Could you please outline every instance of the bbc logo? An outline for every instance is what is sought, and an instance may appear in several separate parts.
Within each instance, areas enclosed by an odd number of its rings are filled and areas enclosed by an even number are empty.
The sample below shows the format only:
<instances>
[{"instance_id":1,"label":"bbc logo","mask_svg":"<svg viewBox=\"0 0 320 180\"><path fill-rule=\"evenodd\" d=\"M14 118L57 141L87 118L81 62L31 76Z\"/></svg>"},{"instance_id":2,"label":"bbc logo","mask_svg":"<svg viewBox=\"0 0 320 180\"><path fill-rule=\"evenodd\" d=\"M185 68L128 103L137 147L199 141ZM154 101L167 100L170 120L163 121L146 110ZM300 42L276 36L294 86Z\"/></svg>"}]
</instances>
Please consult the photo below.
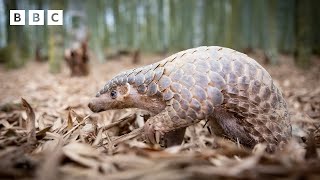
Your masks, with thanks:
<instances>
[{"instance_id":1,"label":"bbc logo","mask_svg":"<svg viewBox=\"0 0 320 180\"><path fill-rule=\"evenodd\" d=\"M63 25L63 10L47 10L47 25ZM10 25L25 25L26 23L26 17L25 10L10 10ZM44 10L30 10L28 11L29 17L29 25L44 25L45 18L44 15Z\"/></svg>"}]
</instances>

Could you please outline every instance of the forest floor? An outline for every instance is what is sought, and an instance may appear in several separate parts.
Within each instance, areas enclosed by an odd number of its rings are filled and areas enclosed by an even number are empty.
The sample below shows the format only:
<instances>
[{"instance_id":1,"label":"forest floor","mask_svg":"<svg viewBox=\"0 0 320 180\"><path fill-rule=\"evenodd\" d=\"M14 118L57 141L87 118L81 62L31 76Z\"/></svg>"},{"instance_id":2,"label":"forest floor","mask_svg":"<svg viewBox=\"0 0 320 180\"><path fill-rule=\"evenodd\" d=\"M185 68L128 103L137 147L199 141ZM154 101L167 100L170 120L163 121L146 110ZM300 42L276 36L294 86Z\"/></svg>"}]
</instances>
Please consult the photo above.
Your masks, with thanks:
<instances>
[{"instance_id":1,"label":"forest floor","mask_svg":"<svg viewBox=\"0 0 320 180\"><path fill-rule=\"evenodd\" d=\"M131 64L130 57L123 57L117 60L111 60L103 64L91 62L90 75L85 77L70 77L69 72L64 64L62 73L56 74L49 73L48 63L40 63L30 62L23 68L9 71L0 66L0 179L170 179L211 179L215 177L225 177L230 179L275 178L295 179L300 178L320 179L320 171L320 59L313 58L313 66L306 70L296 68L291 57L282 55L280 59L280 64L274 66L263 65L271 75L276 83L281 89L287 101L293 124L294 137L286 146L283 151L270 154L264 152L264 145L259 145L252 151L225 139L214 138L209 133L203 122L187 129L184 143L180 146L173 147L162 150L158 147L151 147L143 142L141 137L136 138L119 143L116 147L112 146L113 139L142 126L146 117L145 112L134 109L102 112L93 115L87 106L88 102L108 80L121 71L157 61L164 58L156 55L142 55L141 63L136 65ZM120 120L124 120L115 126L109 125ZM259 60L259 56L253 56Z\"/></svg>"}]
</instances>

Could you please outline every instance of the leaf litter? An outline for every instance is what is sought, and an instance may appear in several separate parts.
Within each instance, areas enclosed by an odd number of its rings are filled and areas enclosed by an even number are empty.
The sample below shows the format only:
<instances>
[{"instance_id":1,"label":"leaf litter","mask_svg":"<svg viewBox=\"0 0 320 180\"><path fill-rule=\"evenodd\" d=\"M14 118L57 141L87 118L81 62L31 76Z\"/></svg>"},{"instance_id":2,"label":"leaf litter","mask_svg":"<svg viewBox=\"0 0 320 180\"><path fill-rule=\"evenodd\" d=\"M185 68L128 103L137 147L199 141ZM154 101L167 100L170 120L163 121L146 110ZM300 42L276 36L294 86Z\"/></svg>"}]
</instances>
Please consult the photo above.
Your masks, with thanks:
<instances>
[{"instance_id":1,"label":"leaf litter","mask_svg":"<svg viewBox=\"0 0 320 180\"><path fill-rule=\"evenodd\" d=\"M320 160L319 155L320 145L320 64L317 58L313 59L315 65L307 71L300 70L293 65L291 57L281 56L282 63L276 66L265 65L277 85L281 88L289 106L293 127L293 138L281 151L271 154L265 153L265 144L258 144L252 151L243 147L238 143L212 136L204 121L188 128L182 145L163 149L157 146L151 146L144 143L142 132L143 123L152 115L147 112L136 109L114 110L93 114L87 107L88 100L102 87L106 80L110 79L120 71L153 62L150 59L159 60L160 57L144 55L142 64L132 65L129 60L114 61L103 64L91 64L92 72L88 77L69 77L65 67L62 73L55 75L48 73L48 64L30 63L24 68L12 71L6 71L0 66L0 83L5 85L0 87L0 179L151 179L211 179L215 178L232 179L263 179L267 178L288 179L306 178L311 179L320 179Z\"/></svg>"}]
</instances>

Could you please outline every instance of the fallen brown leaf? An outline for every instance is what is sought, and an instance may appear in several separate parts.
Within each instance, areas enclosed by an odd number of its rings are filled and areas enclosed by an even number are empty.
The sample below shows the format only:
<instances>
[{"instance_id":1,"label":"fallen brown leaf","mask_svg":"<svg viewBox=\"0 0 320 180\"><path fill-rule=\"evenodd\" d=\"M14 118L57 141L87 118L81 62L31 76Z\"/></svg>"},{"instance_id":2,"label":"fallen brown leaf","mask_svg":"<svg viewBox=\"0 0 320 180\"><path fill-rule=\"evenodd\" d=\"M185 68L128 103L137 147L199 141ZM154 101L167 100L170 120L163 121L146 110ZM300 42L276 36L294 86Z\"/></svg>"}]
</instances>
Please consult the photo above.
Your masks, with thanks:
<instances>
[{"instance_id":1,"label":"fallen brown leaf","mask_svg":"<svg viewBox=\"0 0 320 180\"><path fill-rule=\"evenodd\" d=\"M35 114L32 108L28 102L25 99L21 98L21 100L22 104L26 111L27 115L27 127L28 139L28 143L31 145L35 145L37 142L36 136L35 121Z\"/></svg>"}]
</instances>

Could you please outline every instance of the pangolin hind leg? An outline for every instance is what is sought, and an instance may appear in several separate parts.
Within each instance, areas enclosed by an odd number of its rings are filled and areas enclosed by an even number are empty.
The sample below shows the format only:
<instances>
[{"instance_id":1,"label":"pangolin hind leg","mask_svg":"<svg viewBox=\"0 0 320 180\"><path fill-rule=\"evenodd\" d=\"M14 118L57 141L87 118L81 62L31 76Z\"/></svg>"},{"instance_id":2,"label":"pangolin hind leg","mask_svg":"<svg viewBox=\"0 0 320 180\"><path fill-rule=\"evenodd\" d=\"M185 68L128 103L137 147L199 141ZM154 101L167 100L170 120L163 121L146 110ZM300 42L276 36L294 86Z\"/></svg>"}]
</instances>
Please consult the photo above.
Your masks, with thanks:
<instances>
[{"instance_id":1,"label":"pangolin hind leg","mask_svg":"<svg viewBox=\"0 0 320 180\"><path fill-rule=\"evenodd\" d=\"M232 140L236 142L238 141L245 146L252 148L254 147L257 142L250 134L248 131L251 127L245 127L243 124L244 120L237 117L231 112L229 112L221 108L215 108L214 112L213 113L209 118L209 124L214 134L218 136L225 137Z\"/></svg>"}]
</instances>

